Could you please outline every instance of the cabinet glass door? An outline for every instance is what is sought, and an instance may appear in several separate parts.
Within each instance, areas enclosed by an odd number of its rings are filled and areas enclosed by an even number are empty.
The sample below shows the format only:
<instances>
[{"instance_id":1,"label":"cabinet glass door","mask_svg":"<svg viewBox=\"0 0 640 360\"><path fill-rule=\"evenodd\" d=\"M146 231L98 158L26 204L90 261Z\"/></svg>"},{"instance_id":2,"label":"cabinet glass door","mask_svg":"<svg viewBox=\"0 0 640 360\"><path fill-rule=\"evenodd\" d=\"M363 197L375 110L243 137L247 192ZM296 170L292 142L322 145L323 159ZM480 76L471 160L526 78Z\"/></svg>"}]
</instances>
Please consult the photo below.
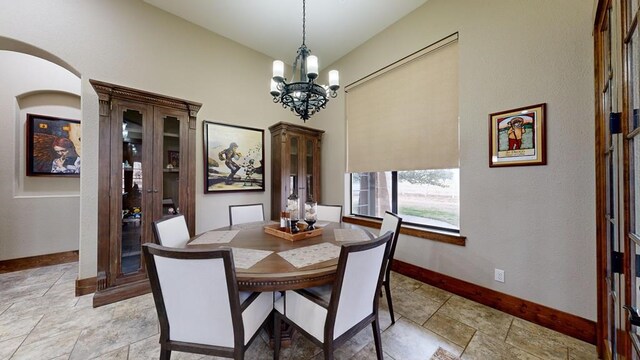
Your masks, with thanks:
<instances>
[{"instance_id":1,"label":"cabinet glass door","mask_svg":"<svg viewBox=\"0 0 640 360\"><path fill-rule=\"evenodd\" d=\"M295 136L290 136L289 141L290 153L290 159L288 187L285 191L285 197L287 197L291 194L296 194L300 199L302 194L298 193L299 188L298 178L299 180L300 145L300 141L299 137ZM284 205L283 210L286 206L286 204L282 204Z\"/></svg>"},{"instance_id":2,"label":"cabinet glass door","mask_svg":"<svg viewBox=\"0 0 640 360\"><path fill-rule=\"evenodd\" d=\"M161 154L162 172L162 217L169 216L180 213L180 203L181 199L180 192L181 153L180 148L180 120L174 116L164 116L162 119L162 150Z\"/></svg>"},{"instance_id":3,"label":"cabinet glass door","mask_svg":"<svg viewBox=\"0 0 640 360\"><path fill-rule=\"evenodd\" d=\"M311 139L307 139L305 142L305 166L306 188L306 198L313 197L315 201L318 201L315 190L315 185L316 187L314 176L314 165L315 159L314 157L315 141Z\"/></svg>"},{"instance_id":4,"label":"cabinet glass door","mask_svg":"<svg viewBox=\"0 0 640 360\"><path fill-rule=\"evenodd\" d=\"M141 268L141 247L143 235L143 216L147 215L144 202L143 189L149 185L143 171L144 167L143 151L144 131L143 114L137 110L127 109L122 112L122 136L121 177L122 197L121 206L122 216L121 220L120 263L120 273L126 275L138 272Z\"/></svg>"}]
</instances>

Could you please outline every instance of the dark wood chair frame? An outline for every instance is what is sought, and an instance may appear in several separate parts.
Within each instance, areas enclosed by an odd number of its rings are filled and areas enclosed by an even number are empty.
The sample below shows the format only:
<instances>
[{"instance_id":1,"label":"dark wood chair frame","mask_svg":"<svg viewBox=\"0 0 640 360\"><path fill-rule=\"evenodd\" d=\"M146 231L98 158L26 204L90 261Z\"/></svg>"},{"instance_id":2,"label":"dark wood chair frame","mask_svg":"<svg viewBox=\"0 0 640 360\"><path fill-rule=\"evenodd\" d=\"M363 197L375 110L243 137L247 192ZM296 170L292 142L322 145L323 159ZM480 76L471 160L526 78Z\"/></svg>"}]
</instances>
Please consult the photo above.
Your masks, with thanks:
<instances>
[{"instance_id":1,"label":"dark wood chair frame","mask_svg":"<svg viewBox=\"0 0 640 360\"><path fill-rule=\"evenodd\" d=\"M281 322L291 325L312 342L323 349L325 359L333 359L333 352L371 323L373 329L374 343L378 359L383 358L379 324L378 307L378 295L374 296L372 313L337 338L333 340L334 329L345 271L349 254L370 249L386 243L384 254L377 283L375 294L380 293L384 271L387 264L390 251L392 235L390 231L379 237L379 238L364 242L342 245L337 268L337 273L329 303L309 292L303 289L294 291L328 310L324 328L324 343L320 342L313 336L278 312L274 310L274 360L279 358L281 330ZM286 295L283 303L286 311Z\"/></svg>"},{"instance_id":2,"label":"dark wood chair frame","mask_svg":"<svg viewBox=\"0 0 640 360\"><path fill-rule=\"evenodd\" d=\"M247 349L261 331L255 333L245 346L244 341L244 331L242 313L260 294L254 293L240 305L234 264L231 249L204 250L167 248L156 244L143 244L143 251L155 304L157 310L160 326L160 343L161 347L160 360L169 360L171 356L171 351L176 351L218 356L237 359L244 359L244 355ZM176 259L211 259L222 258L225 271L232 318L234 339L234 348L216 346L170 340L170 327L158 276L154 255ZM264 327L272 316L268 316L260 327Z\"/></svg>"},{"instance_id":3,"label":"dark wood chair frame","mask_svg":"<svg viewBox=\"0 0 640 360\"><path fill-rule=\"evenodd\" d=\"M320 203L316 204L319 206L332 207L339 207L340 209L340 222L342 222L343 213L343 209L342 205L325 204L321 204Z\"/></svg>"},{"instance_id":4,"label":"dark wood chair frame","mask_svg":"<svg viewBox=\"0 0 640 360\"><path fill-rule=\"evenodd\" d=\"M160 238L159 231L157 227L158 224L176 217L181 217L185 218L183 214L176 214L178 215L167 216L153 222L153 226L152 226L154 237L156 241L155 243L159 245L162 245ZM186 217L185 219L185 224L186 222Z\"/></svg>"},{"instance_id":5,"label":"dark wood chair frame","mask_svg":"<svg viewBox=\"0 0 640 360\"><path fill-rule=\"evenodd\" d=\"M232 208L244 207L251 206L255 206L260 205L262 208L263 222L265 218L264 211L264 204L262 203L256 203L254 204L249 204L233 205L229 205L229 223L230 225L234 225L233 223L232 212Z\"/></svg>"},{"instance_id":6,"label":"dark wood chair frame","mask_svg":"<svg viewBox=\"0 0 640 360\"><path fill-rule=\"evenodd\" d=\"M394 230L393 237L391 241L391 247L387 264L386 263L385 273L383 278L382 285L384 286L387 302L392 324L395 324L395 318L393 308L390 286L390 274L399 235L402 222L402 218L391 212L387 211L385 213L393 216L398 219L398 223L396 229Z\"/></svg>"}]
</instances>

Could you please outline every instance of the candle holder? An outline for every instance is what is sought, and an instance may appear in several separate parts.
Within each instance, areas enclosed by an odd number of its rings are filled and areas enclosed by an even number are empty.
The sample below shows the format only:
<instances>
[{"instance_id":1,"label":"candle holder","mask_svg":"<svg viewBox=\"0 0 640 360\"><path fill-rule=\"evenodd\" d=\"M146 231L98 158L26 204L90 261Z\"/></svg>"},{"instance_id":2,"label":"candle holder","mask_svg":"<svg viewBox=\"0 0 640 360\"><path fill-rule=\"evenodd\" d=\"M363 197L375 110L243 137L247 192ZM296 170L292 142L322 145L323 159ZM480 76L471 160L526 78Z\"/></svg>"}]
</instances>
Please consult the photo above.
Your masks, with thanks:
<instances>
[{"instance_id":1,"label":"candle holder","mask_svg":"<svg viewBox=\"0 0 640 360\"><path fill-rule=\"evenodd\" d=\"M305 229L309 231L314 230L315 230L314 224L316 223L317 219L317 204L314 199L310 196L309 197L305 203L305 215L304 220L308 225L309 226Z\"/></svg>"},{"instance_id":2,"label":"candle holder","mask_svg":"<svg viewBox=\"0 0 640 360\"><path fill-rule=\"evenodd\" d=\"M291 233L297 233L299 229L298 230L297 224L299 220L299 201L298 197L294 192L288 196L286 208L290 215L289 223L288 225L290 229Z\"/></svg>"}]
</instances>

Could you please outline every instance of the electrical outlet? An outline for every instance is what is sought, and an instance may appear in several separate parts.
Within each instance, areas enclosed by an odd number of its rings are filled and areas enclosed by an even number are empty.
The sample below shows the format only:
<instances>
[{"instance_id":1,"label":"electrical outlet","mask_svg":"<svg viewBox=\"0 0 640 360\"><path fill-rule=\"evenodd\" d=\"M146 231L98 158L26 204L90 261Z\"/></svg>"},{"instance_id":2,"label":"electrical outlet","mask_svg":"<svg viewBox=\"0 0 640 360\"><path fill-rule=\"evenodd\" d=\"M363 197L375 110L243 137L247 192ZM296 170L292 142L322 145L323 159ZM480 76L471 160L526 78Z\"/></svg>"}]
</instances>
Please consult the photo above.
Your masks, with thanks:
<instances>
[{"instance_id":1,"label":"electrical outlet","mask_svg":"<svg viewBox=\"0 0 640 360\"><path fill-rule=\"evenodd\" d=\"M504 270L498 269L496 267L495 271L495 275L494 277L495 281L501 282L504 283L505 281L505 274Z\"/></svg>"}]
</instances>

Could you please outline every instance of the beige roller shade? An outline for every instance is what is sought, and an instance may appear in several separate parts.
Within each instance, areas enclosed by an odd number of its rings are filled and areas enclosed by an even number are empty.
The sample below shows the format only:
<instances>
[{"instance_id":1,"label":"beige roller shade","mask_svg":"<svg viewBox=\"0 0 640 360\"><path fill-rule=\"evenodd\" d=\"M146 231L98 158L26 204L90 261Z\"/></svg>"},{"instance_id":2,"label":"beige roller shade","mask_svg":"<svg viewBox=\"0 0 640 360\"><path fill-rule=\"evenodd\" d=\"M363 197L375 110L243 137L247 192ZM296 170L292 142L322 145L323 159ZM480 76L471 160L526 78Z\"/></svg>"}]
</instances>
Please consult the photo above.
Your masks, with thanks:
<instances>
[{"instance_id":1,"label":"beige roller shade","mask_svg":"<svg viewBox=\"0 0 640 360\"><path fill-rule=\"evenodd\" d=\"M455 168L459 168L458 121L458 43L456 34L433 45L355 83L346 88L347 153L347 173Z\"/></svg>"}]
</instances>

